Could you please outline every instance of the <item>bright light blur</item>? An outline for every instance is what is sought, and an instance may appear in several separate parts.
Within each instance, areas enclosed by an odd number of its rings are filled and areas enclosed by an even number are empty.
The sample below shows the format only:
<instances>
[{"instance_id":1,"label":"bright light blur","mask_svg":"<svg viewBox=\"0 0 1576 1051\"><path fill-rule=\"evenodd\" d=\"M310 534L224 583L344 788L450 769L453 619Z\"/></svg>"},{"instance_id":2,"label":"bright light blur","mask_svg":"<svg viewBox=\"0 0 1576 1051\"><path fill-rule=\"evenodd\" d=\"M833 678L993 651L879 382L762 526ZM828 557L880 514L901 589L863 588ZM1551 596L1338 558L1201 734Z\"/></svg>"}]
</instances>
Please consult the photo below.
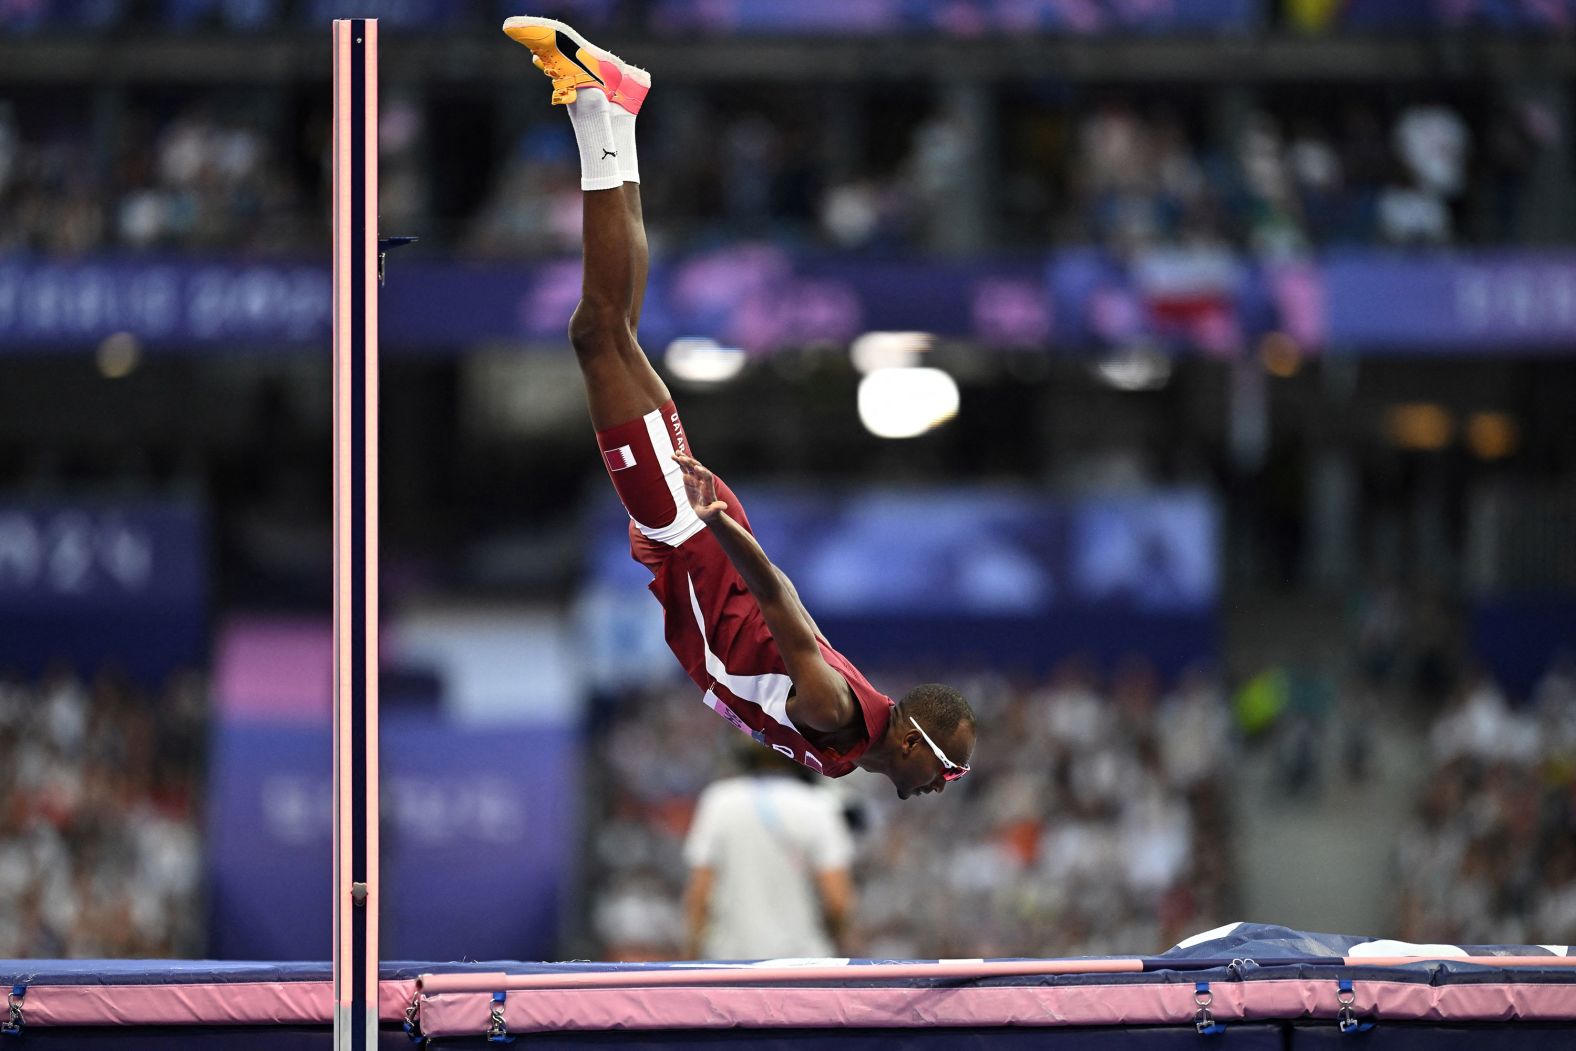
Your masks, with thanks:
<instances>
[{"instance_id":1,"label":"bright light blur","mask_svg":"<svg viewBox=\"0 0 1576 1051\"><path fill-rule=\"evenodd\" d=\"M133 334L126 332L117 332L105 338L98 347L96 358L97 367L104 378L115 379L124 378L134 371L140 362L141 352L141 343Z\"/></svg>"},{"instance_id":2,"label":"bright light blur","mask_svg":"<svg viewBox=\"0 0 1576 1051\"><path fill-rule=\"evenodd\" d=\"M866 376L880 369L892 369L916 366L934 342L934 335L923 332L868 332L855 339L850 346L850 358L854 368Z\"/></svg>"},{"instance_id":3,"label":"bright light blur","mask_svg":"<svg viewBox=\"0 0 1576 1051\"><path fill-rule=\"evenodd\" d=\"M1146 391L1163 389L1169 381L1172 370L1170 358L1150 350L1140 349L1111 356L1097 363L1094 368L1096 375L1110 386L1123 391Z\"/></svg>"},{"instance_id":4,"label":"bright light blur","mask_svg":"<svg viewBox=\"0 0 1576 1051\"><path fill-rule=\"evenodd\" d=\"M951 376L939 369L925 368L890 368L874 370L861 381L858 392L858 409L861 422L871 433L884 438L911 438L932 430L954 417L959 410L960 396L958 386Z\"/></svg>"},{"instance_id":5,"label":"bright light blur","mask_svg":"<svg viewBox=\"0 0 1576 1051\"><path fill-rule=\"evenodd\" d=\"M1467 442L1474 455L1483 460L1501 459L1514 453L1519 445L1519 429L1514 418L1509 413L1486 411L1472 414L1467 422L1466 431Z\"/></svg>"},{"instance_id":6,"label":"bright light blur","mask_svg":"<svg viewBox=\"0 0 1576 1051\"><path fill-rule=\"evenodd\" d=\"M699 385L719 384L734 379L742 372L746 363L746 354L742 348L722 346L713 339L700 337L682 337L671 342L665 350L665 362L673 377L681 381Z\"/></svg>"},{"instance_id":7,"label":"bright light blur","mask_svg":"<svg viewBox=\"0 0 1576 1051\"><path fill-rule=\"evenodd\" d=\"M1296 341L1284 332L1268 332L1260 342L1259 351L1261 360L1266 371L1279 378L1291 378L1299 372L1302 364L1302 352Z\"/></svg>"},{"instance_id":8,"label":"bright light blur","mask_svg":"<svg viewBox=\"0 0 1576 1051\"><path fill-rule=\"evenodd\" d=\"M1392 406L1386 411L1386 432L1392 443L1399 448L1416 451L1437 451L1449 445L1455 434L1455 423L1450 413L1440 405L1428 403L1412 403Z\"/></svg>"}]
</instances>

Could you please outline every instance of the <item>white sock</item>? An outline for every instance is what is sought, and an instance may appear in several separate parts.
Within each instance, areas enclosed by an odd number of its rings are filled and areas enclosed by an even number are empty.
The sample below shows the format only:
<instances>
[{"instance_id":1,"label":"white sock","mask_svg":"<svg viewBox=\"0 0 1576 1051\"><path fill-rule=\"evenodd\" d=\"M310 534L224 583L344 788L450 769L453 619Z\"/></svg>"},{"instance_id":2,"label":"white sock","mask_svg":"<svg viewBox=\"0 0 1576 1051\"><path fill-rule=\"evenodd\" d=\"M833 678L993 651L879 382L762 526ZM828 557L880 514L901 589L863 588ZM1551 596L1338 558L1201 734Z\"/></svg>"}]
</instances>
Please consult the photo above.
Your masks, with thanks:
<instances>
[{"instance_id":1,"label":"white sock","mask_svg":"<svg viewBox=\"0 0 1576 1051\"><path fill-rule=\"evenodd\" d=\"M610 106L610 118L618 156L618 169L621 181L640 183L635 136L636 114L631 113L619 106Z\"/></svg>"},{"instance_id":2,"label":"white sock","mask_svg":"<svg viewBox=\"0 0 1576 1051\"><path fill-rule=\"evenodd\" d=\"M582 88L577 91L577 99L566 106L573 126L580 154L582 171L581 186L586 191L616 188L622 184L620 152L609 116L611 106L604 92L594 88Z\"/></svg>"}]
</instances>

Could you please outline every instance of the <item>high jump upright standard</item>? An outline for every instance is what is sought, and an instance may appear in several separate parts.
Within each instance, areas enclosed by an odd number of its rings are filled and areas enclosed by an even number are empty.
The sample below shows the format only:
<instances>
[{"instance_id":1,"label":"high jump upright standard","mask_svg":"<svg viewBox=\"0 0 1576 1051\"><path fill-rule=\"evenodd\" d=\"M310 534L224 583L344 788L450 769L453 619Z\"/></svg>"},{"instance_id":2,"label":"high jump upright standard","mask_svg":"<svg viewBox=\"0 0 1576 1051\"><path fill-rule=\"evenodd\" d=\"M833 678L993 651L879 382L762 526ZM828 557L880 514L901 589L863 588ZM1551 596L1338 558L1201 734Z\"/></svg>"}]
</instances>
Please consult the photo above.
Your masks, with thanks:
<instances>
[{"instance_id":1,"label":"high jump upright standard","mask_svg":"<svg viewBox=\"0 0 1576 1051\"><path fill-rule=\"evenodd\" d=\"M378 22L374 19L340 19L333 22L333 298L334 308L333 353L334 719L333 1014L335 1051L375 1051L378 1040L379 923L378 838L378 331L379 261L377 229L378 159Z\"/></svg>"}]
</instances>

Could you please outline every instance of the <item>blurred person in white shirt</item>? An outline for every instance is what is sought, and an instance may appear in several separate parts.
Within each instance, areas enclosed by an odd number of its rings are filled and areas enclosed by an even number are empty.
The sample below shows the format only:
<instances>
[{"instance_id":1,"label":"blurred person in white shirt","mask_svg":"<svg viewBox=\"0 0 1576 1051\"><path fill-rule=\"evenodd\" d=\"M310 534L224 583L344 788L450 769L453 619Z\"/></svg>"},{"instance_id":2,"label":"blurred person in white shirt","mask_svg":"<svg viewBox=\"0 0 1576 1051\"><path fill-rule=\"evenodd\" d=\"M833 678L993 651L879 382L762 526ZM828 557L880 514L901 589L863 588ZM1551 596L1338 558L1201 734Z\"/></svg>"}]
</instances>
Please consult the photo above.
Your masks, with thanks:
<instances>
[{"instance_id":1,"label":"blurred person in white shirt","mask_svg":"<svg viewBox=\"0 0 1576 1051\"><path fill-rule=\"evenodd\" d=\"M752 748L745 757L747 774L714 782L701 793L683 851L690 875L685 893L686 951L688 958L723 959L761 959L797 957L831 957L847 951L847 930L853 908L852 837L837 797L826 789L805 783L799 766L766 749Z\"/></svg>"}]
</instances>

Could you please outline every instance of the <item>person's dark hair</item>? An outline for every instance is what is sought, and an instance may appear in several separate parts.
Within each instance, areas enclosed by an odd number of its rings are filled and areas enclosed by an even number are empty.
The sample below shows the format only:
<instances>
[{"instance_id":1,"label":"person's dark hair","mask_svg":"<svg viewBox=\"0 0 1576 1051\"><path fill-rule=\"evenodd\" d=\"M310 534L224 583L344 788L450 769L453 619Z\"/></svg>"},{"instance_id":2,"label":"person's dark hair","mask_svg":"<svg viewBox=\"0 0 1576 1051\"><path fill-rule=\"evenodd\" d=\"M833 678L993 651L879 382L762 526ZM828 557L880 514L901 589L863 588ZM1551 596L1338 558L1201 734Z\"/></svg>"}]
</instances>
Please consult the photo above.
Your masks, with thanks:
<instances>
[{"instance_id":1,"label":"person's dark hair","mask_svg":"<svg viewBox=\"0 0 1576 1051\"><path fill-rule=\"evenodd\" d=\"M961 724L977 726L975 714L967 701L958 690L940 683L927 683L915 687L907 692L900 701L900 706L906 716L914 718L933 736L951 734Z\"/></svg>"}]
</instances>

